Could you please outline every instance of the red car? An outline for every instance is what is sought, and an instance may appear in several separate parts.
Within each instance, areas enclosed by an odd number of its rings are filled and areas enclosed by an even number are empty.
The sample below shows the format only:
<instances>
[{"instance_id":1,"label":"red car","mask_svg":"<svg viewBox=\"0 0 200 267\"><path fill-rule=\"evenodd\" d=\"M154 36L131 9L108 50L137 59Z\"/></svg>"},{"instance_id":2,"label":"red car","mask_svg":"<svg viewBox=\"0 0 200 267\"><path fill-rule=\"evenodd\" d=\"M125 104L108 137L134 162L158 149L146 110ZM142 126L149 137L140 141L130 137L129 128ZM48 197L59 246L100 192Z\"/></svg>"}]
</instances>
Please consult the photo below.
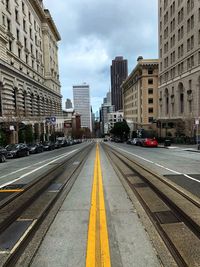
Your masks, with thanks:
<instances>
[{"instance_id":1,"label":"red car","mask_svg":"<svg viewBox=\"0 0 200 267\"><path fill-rule=\"evenodd\" d=\"M149 147L157 147L158 145L158 143L156 139L154 138L145 138L142 143L142 146Z\"/></svg>"}]
</instances>

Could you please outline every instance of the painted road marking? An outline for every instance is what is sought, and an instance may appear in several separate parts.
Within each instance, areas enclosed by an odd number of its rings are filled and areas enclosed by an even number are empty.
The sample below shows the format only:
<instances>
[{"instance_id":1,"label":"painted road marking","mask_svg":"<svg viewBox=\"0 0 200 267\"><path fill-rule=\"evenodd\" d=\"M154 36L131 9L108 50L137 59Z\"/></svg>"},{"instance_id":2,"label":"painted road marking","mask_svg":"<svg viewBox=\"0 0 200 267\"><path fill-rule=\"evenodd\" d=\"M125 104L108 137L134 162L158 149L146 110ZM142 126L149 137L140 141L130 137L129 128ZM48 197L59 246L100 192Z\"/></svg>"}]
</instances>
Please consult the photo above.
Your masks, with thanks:
<instances>
[{"instance_id":1,"label":"painted road marking","mask_svg":"<svg viewBox=\"0 0 200 267\"><path fill-rule=\"evenodd\" d=\"M110 256L109 243L107 226L106 215L103 186L102 174L100 160L99 147L97 143L94 171L94 175L92 191L91 202L90 214L88 230L87 252L86 259L86 267L93 267L97 266L104 267L111 267Z\"/></svg>"},{"instance_id":2,"label":"painted road marking","mask_svg":"<svg viewBox=\"0 0 200 267\"><path fill-rule=\"evenodd\" d=\"M0 193L11 193L18 192L22 192L25 190L21 189L0 189Z\"/></svg>"},{"instance_id":3,"label":"painted road marking","mask_svg":"<svg viewBox=\"0 0 200 267\"><path fill-rule=\"evenodd\" d=\"M115 146L109 145L111 147L115 147L115 148L120 150L126 153L134 156L148 162L153 164L159 167L174 173L180 175L182 175L189 179L197 182L200 183L200 180L197 179L192 177L187 174L181 173L166 167L155 162L151 161L149 161L149 160L137 155L137 154L132 153L123 149L119 148Z\"/></svg>"},{"instance_id":4,"label":"painted road marking","mask_svg":"<svg viewBox=\"0 0 200 267\"><path fill-rule=\"evenodd\" d=\"M1 176L0 175L0 179L3 178L4 178L11 175L19 172L34 166L40 164L51 160L52 159L57 159L58 157L58 160L60 156L65 155L67 154L65 153L62 154L54 157L52 157L47 159L33 164L22 168L17 170L5 175Z\"/></svg>"},{"instance_id":5,"label":"painted road marking","mask_svg":"<svg viewBox=\"0 0 200 267\"><path fill-rule=\"evenodd\" d=\"M79 149L74 149L76 150L73 150L69 152L64 154L58 158L55 159L35 169L20 176L20 177L8 182L1 185L0 184L0 188L4 187L16 182L25 177L45 167L56 161L69 155L78 150Z\"/></svg>"}]
</instances>

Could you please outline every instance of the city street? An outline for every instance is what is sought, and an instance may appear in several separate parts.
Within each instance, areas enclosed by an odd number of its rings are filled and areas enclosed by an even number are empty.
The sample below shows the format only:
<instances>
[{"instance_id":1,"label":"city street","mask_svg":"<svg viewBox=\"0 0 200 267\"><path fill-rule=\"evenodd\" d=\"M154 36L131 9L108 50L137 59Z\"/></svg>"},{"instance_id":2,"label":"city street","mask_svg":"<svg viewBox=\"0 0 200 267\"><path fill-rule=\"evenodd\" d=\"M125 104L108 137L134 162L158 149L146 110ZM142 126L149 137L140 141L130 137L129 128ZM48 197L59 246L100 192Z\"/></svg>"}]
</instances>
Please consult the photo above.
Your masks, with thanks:
<instances>
[{"instance_id":1,"label":"city street","mask_svg":"<svg viewBox=\"0 0 200 267\"><path fill-rule=\"evenodd\" d=\"M23 157L14 159L7 159L5 163L0 164L0 188L4 186L8 185L12 183L19 184L26 184L32 181L39 176L50 169L57 164L58 165L64 159L81 149L83 147L87 145L87 143L83 143L81 144L75 145L58 149L37 154L34 154L27 157Z\"/></svg>"},{"instance_id":2,"label":"city street","mask_svg":"<svg viewBox=\"0 0 200 267\"><path fill-rule=\"evenodd\" d=\"M172 181L186 189L192 193L199 197L200 195L200 153L188 151L180 147L167 149L158 147L159 148L147 148L138 146L130 145L125 144L108 142L108 145L118 148L120 152L126 152L128 156L132 158L153 171L159 174L163 175Z\"/></svg>"}]
</instances>

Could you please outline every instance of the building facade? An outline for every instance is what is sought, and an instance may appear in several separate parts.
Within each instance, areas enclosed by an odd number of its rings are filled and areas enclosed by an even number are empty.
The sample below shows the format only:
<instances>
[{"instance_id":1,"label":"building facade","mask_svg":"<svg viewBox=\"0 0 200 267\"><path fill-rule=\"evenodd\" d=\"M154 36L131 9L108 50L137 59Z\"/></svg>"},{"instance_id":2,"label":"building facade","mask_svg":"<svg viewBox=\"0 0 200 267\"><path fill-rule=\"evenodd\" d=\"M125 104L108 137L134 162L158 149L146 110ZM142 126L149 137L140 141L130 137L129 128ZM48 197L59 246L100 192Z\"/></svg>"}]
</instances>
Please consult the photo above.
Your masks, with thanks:
<instances>
[{"instance_id":1,"label":"building facade","mask_svg":"<svg viewBox=\"0 0 200 267\"><path fill-rule=\"evenodd\" d=\"M157 119L158 109L158 100L157 102L158 94L158 59L144 59L141 57L138 58L138 63L126 80L122 83L123 100L123 104L124 118L127 122L132 132L140 129L149 129L153 127L153 122Z\"/></svg>"},{"instance_id":2,"label":"building facade","mask_svg":"<svg viewBox=\"0 0 200 267\"><path fill-rule=\"evenodd\" d=\"M159 56L160 60L159 73L159 118L161 130L161 134L164 135L165 129L172 135L181 135L183 134L190 137L196 135L195 123L195 119L199 118L200 114L200 1L190 0L159 0Z\"/></svg>"},{"instance_id":3,"label":"building facade","mask_svg":"<svg viewBox=\"0 0 200 267\"><path fill-rule=\"evenodd\" d=\"M61 39L53 20L48 10L44 8L41 0L5 0L0 2L0 118L1 128L7 130L9 137L9 142L15 143L18 142L17 132L19 123L32 124L34 129L38 135L46 133L45 117L61 115L61 99L57 53L58 49L57 43Z\"/></svg>"},{"instance_id":4,"label":"building facade","mask_svg":"<svg viewBox=\"0 0 200 267\"><path fill-rule=\"evenodd\" d=\"M113 61L112 59L112 64L110 68L111 78L111 104L115 106L115 111L120 110L123 108L122 101L122 96L121 85L123 81L127 78L128 74L128 61L122 57L116 57Z\"/></svg>"},{"instance_id":5,"label":"building facade","mask_svg":"<svg viewBox=\"0 0 200 267\"><path fill-rule=\"evenodd\" d=\"M112 112L108 114L109 130L109 131L113 128L115 123L119 122L123 122L123 111L115 111L117 112Z\"/></svg>"},{"instance_id":6,"label":"building facade","mask_svg":"<svg viewBox=\"0 0 200 267\"><path fill-rule=\"evenodd\" d=\"M90 94L90 89L89 85L85 84L82 85L74 85L73 87L73 91L74 107L75 111L79 113L81 116L81 127L84 128L89 128L92 133L92 124L91 113Z\"/></svg>"}]
</instances>

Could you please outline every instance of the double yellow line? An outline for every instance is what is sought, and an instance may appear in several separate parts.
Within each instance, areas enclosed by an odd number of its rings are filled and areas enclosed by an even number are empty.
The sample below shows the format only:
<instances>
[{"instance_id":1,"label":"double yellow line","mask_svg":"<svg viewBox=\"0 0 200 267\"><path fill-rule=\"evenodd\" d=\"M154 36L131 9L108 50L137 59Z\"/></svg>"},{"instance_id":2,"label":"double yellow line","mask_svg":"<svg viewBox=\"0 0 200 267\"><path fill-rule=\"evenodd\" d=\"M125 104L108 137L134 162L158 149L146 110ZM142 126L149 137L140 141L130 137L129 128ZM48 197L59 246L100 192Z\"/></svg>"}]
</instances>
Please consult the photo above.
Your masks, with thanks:
<instances>
[{"instance_id":1,"label":"double yellow line","mask_svg":"<svg viewBox=\"0 0 200 267\"><path fill-rule=\"evenodd\" d=\"M88 235L87 251L86 260L86 267L111 267L109 246L108 235L106 217L106 213L104 199L103 184L101 168L100 159L99 147L97 143L96 154L94 170L94 176L92 192L91 201L90 216L89 220Z\"/></svg>"}]
</instances>

